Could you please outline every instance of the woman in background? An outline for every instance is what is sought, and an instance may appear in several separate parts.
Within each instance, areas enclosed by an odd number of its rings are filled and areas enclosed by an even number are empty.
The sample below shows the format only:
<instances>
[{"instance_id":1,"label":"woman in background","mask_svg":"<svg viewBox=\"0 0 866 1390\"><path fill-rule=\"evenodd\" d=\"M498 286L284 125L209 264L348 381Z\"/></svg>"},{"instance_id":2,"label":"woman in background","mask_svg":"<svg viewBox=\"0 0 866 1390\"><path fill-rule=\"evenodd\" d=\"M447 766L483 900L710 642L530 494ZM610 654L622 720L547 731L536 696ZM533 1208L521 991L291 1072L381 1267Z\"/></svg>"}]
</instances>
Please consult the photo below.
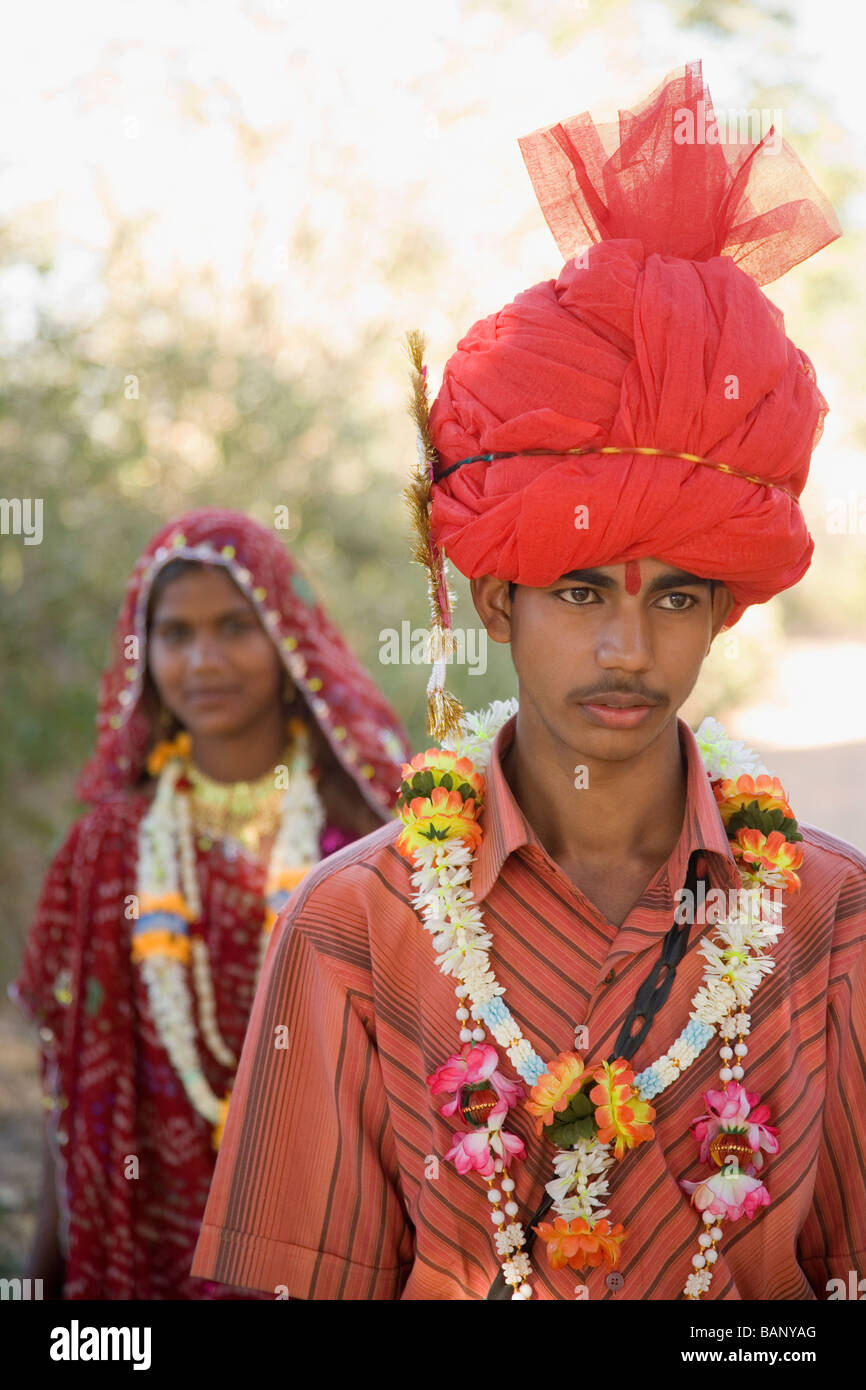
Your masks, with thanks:
<instances>
[{"instance_id":1,"label":"woman in background","mask_svg":"<svg viewBox=\"0 0 866 1390\"><path fill-rule=\"evenodd\" d=\"M102 678L95 754L78 780L78 797L93 807L73 825L47 876L13 996L39 1030L43 1086L49 1117L43 1201L28 1274L42 1279L45 1296L73 1299L195 1299L256 1297L189 1275L231 1087L270 927L289 894L309 866L388 820L408 745L400 722L329 620L274 533L238 513L208 509L183 515L156 535L135 567L117 625L113 661Z\"/></svg>"}]
</instances>

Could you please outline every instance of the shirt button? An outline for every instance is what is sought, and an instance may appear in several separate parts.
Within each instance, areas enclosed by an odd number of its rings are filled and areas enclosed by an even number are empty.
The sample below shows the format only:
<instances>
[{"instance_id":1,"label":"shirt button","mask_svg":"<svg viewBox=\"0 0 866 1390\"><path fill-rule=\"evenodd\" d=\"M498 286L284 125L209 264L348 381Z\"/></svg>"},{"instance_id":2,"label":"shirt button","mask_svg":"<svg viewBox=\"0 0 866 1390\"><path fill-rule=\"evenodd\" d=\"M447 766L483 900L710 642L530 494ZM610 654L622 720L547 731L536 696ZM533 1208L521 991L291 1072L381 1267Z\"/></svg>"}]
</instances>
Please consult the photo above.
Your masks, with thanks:
<instances>
[{"instance_id":1,"label":"shirt button","mask_svg":"<svg viewBox=\"0 0 866 1390\"><path fill-rule=\"evenodd\" d=\"M604 978L603 982L605 985L609 985L613 983L615 979L615 972L612 968Z\"/></svg>"}]
</instances>

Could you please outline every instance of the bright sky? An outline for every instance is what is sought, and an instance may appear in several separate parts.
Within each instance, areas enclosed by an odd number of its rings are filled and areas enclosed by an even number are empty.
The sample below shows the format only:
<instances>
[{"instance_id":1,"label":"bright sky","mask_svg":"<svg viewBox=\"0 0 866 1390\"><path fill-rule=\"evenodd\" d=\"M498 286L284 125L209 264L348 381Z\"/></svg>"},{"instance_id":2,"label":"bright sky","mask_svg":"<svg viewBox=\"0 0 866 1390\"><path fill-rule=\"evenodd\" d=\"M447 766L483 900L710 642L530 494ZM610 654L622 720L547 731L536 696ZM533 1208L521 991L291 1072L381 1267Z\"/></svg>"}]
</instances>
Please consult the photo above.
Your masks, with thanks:
<instances>
[{"instance_id":1,"label":"bright sky","mask_svg":"<svg viewBox=\"0 0 866 1390\"><path fill-rule=\"evenodd\" d=\"M50 204L70 246L67 279L86 280L85 248L101 246L108 232L107 209L154 219L146 241L152 264L211 263L228 289L252 266L265 281L285 273L285 235L303 211L321 231L332 227L345 259L345 229L336 219L341 184L369 182L381 203L369 219L374 227L390 205L402 207L410 188L458 274L462 263L489 266L485 278L511 287L524 271L489 254L497 232L525 227L519 260L551 266L551 243L535 207L516 144L516 136L585 107L604 117L646 93L668 69L701 55L719 108L746 103L743 52L698 35L679 35L666 5L643 0L599 35L590 28L598 0L550 7L551 15L570 14L578 33L585 13L588 35L552 55L542 31L515 31L495 10L447 0L420 7L401 0L371 0L357 7L338 1L260 0L215 5L207 0L90 0L81 7L30 0L5 32L0 102L1 215L34 200ZM784 60L762 59L761 76L800 72L835 105L854 145L863 143L860 57L852 40L849 0L802 1L788 8L798 16L793 53ZM254 167L238 158L238 115L263 137ZM787 110L786 133L804 116Z\"/></svg>"},{"instance_id":2,"label":"bright sky","mask_svg":"<svg viewBox=\"0 0 866 1390\"><path fill-rule=\"evenodd\" d=\"M308 334L318 328L334 348L349 350L370 321L426 328L432 377L467 324L558 268L558 257L533 195L516 143L518 136L585 108L604 120L649 91L672 67L700 55L719 110L748 105L751 81L799 76L836 109L846 157L863 164L862 59L852 39L850 0L800 1L787 7L797 21L784 59L703 36L678 32L668 5L640 0L593 31L599 0L545 6L546 29L518 29L494 6L447 0L421 6L398 0L320 0L148 0L89 0L85 5L29 0L6 28L0 66L0 218L36 203L39 227L61 236L64 250L45 294L96 315L102 299L99 256L117 214L148 221L141 241L151 274L173 278L186 267L210 265L220 291L208 311L231 319L233 291L250 275L282 296L281 319L305 331L286 335L286 355L303 355ZM8 336L29 334L37 277L23 266L0 275L0 308ZM389 285L387 268L400 228L410 221L430 243L431 279ZM828 495L845 494L862 459L843 444L844 410L829 417L825 442ZM300 227L318 240L314 263L295 274L288 247ZM379 404L389 408L401 402L404 382L384 374L372 385ZM776 294L789 316L810 274L808 266ZM547 37L562 18L572 24L572 40L552 53ZM785 134L795 140L809 113L792 108L783 113ZM255 158L242 158L239 118L254 131ZM866 221L863 199L848 208L849 223Z\"/></svg>"}]
</instances>

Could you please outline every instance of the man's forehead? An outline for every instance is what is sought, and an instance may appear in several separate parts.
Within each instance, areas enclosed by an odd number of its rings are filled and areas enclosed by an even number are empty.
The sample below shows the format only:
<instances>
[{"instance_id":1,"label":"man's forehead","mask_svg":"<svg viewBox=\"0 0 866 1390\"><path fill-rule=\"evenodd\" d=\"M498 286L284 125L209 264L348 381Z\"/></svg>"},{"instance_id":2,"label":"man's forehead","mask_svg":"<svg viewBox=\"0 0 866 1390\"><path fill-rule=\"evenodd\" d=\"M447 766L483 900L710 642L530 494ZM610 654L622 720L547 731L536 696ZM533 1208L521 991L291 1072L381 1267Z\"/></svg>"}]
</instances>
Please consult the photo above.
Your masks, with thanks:
<instances>
[{"instance_id":1,"label":"man's forehead","mask_svg":"<svg viewBox=\"0 0 866 1390\"><path fill-rule=\"evenodd\" d=\"M625 586L628 593L632 595L637 593L641 586L641 580L639 564L637 560L628 560L625 566Z\"/></svg>"},{"instance_id":2,"label":"man's forehead","mask_svg":"<svg viewBox=\"0 0 866 1390\"><path fill-rule=\"evenodd\" d=\"M651 557L646 557L639 560L631 560L614 565L577 569L563 574L558 582L565 580L579 580L588 582L601 580L616 584L623 582L629 594L637 592L644 579L664 577L673 579L683 583L709 583L704 578Z\"/></svg>"}]
</instances>

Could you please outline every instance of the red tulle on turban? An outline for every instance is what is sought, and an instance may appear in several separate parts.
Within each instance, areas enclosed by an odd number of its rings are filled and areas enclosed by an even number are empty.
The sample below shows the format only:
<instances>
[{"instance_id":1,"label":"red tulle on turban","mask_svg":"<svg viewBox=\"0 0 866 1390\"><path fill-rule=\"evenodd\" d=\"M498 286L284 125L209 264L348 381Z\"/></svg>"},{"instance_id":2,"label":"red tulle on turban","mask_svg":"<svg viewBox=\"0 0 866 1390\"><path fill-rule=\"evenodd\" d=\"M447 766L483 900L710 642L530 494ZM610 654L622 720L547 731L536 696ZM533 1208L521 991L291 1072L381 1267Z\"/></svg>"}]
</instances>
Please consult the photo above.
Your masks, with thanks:
<instances>
[{"instance_id":1,"label":"red tulle on turban","mask_svg":"<svg viewBox=\"0 0 866 1390\"><path fill-rule=\"evenodd\" d=\"M557 279L538 283L471 328L449 360L430 417L430 431L441 462L433 484L432 534L457 568L469 578L488 573L529 586L546 586L571 570L651 557L726 584L736 601L727 625L736 622L748 604L764 601L801 579L814 549L798 503L827 408L808 358L785 335L782 313L758 289L841 234L833 210L791 148L772 131L757 143L712 142L720 134L698 62L676 71L637 110L620 113L618 126L596 127L587 113L519 141L540 204L566 262ZM666 455L608 454L522 456L468 463L441 477L458 460L487 452L570 448L591 445L669 449L725 464L733 474ZM752 475L779 486L766 487L737 475Z\"/></svg>"}]
</instances>

